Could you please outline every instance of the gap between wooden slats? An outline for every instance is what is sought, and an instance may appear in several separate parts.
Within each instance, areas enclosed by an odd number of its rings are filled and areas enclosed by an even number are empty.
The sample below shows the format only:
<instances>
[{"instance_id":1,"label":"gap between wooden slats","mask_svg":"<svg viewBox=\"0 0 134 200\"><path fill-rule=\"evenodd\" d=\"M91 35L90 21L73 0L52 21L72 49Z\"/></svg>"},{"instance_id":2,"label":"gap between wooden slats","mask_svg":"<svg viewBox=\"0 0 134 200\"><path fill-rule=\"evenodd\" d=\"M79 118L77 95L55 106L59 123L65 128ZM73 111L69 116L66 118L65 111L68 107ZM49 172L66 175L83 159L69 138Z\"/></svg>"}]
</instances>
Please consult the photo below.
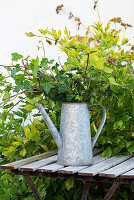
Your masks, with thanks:
<instances>
[{"instance_id":1,"label":"gap between wooden slats","mask_svg":"<svg viewBox=\"0 0 134 200\"><path fill-rule=\"evenodd\" d=\"M79 172L79 171L87 168L90 166L69 166L58 170L58 173L69 174L73 174ZM103 157L100 155L102 154L98 155L94 157L93 158L93 165L103 161L104 160L108 159Z\"/></svg>"},{"instance_id":2,"label":"gap between wooden slats","mask_svg":"<svg viewBox=\"0 0 134 200\"><path fill-rule=\"evenodd\" d=\"M63 165L60 165L56 163L51 164L46 166L44 166L38 169L39 172L46 172L51 173L55 172L60 169L64 167Z\"/></svg>"},{"instance_id":3,"label":"gap between wooden slats","mask_svg":"<svg viewBox=\"0 0 134 200\"><path fill-rule=\"evenodd\" d=\"M99 163L85 169L78 172L79 175L84 176L93 176L97 175L97 174L102 172L103 171L108 169L124 161L129 159L131 156L121 156L117 157L113 156L115 157L110 158Z\"/></svg>"},{"instance_id":4,"label":"gap between wooden slats","mask_svg":"<svg viewBox=\"0 0 134 200\"><path fill-rule=\"evenodd\" d=\"M47 172L52 173L57 171L61 169L64 170L65 168L65 173L70 173L70 174L78 172L80 170L86 168L84 167L89 167L87 166L73 166L65 167L62 165L56 164L58 163L54 163L46 166L44 166L38 169L39 172ZM94 156L93 160L93 162L99 162L101 155L98 155L101 151L102 153L102 150L94 149L93 152L93 156L97 155L99 156L96 156L96 158ZM103 158L103 160L105 159L107 158ZM72 168L73 170L73 171L71 170ZM95 161L94 159L95 158Z\"/></svg>"},{"instance_id":5,"label":"gap between wooden slats","mask_svg":"<svg viewBox=\"0 0 134 200\"><path fill-rule=\"evenodd\" d=\"M99 176L114 178L130 170L134 168L134 157L129 159L128 160L123 162L120 164L118 164L118 165L107 170L100 173Z\"/></svg>"},{"instance_id":6,"label":"gap between wooden slats","mask_svg":"<svg viewBox=\"0 0 134 200\"><path fill-rule=\"evenodd\" d=\"M52 156L56 154L57 154L57 150L53 150L55 151L51 151L43 153L39 155L34 156L24 159L17 161L7 164L0 166L0 168L5 169L10 169L12 170L17 169L23 165L28 164L32 162L34 162L42 159L45 158Z\"/></svg>"},{"instance_id":7,"label":"gap between wooden slats","mask_svg":"<svg viewBox=\"0 0 134 200\"><path fill-rule=\"evenodd\" d=\"M101 153L102 151L102 149L93 149L93 156L95 156Z\"/></svg>"},{"instance_id":8,"label":"gap between wooden slats","mask_svg":"<svg viewBox=\"0 0 134 200\"><path fill-rule=\"evenodd\" d=\"M57 161L57 155L55 156L49 157L38 161L34 162L24 165L19 168L20 171L34 171L40 168L41 167L42 167L51 163L53 163ZM98 161L98 158L97 159Z\"/></svg>"},{"instance_id":9,"label":"gap between wooden slats","mask_svg":"<svg viewBox=\"0 0 134 200\"><path fill-rule=\"evenodd\" d=\"M24 165L29 164L33 162L38 161L45 158L52 156L57 154L57 150L55 150L47 152L34 156L24 159L10 163L3 165L0 166L1 169L7 169L14 170L19 168ZM97 150L99 149L93 149L93 154L96 155L101 152L103 151L101 149Z\"/></svg>"},{"instance_id":10,"label":"gap between wooden slats","mask_svg":"<svg viewBox=\"0 0 134 200\"><path fill-rule=\"evenodd\" d=\"M126 179L124 178L129 179L134 179L134 169L131 170L121 175L120 178Z\"/></svg>"},{"instance_id":11,"label":"gap between wooden slats","mask_svg":"<svg viewBox=\"0 0 134 200\"><path fill-rule=\"evenodd\" d=\"M43 166L47 165L51 163L53 163L57 161L57 155L53 156L34 162L31 163L20 167L19 170L22 171L34 171Z\"/></svg>"}]
</instances>

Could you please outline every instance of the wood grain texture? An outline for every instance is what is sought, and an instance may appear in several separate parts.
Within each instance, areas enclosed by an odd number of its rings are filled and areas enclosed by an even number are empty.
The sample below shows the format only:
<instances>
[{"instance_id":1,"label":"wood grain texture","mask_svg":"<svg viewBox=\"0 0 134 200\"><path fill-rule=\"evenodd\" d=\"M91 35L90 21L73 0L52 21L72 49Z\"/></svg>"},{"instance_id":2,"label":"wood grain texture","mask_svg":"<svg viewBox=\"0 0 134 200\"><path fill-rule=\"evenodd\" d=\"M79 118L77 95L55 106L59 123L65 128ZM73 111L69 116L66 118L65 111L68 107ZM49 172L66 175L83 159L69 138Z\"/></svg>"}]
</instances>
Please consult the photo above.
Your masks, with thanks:
<instances>
[{"instance_id":1,"label":"wood grain texture","mask_svg":"<svg viewBox=\"0 0 134 200\"><path fill-rule=\"evenodd\" d=\"M56 163L52 163L54 164L47 165L42 167L37 170L40 172L46 172L51 173L55 172L60 169L64 167L63 165L60 165Z\"/></svg>"},{"instance_id":2,"label":"wood grain texture","mask_svg":"<svg viewBox=\"0 0 134 200\"><path fill-rule=\"evenodd\" d=\"M58 151L56 150L51 151L47 152L34 156L24 159L10 163L3 165L0 166L1 169L8 169L12 170L17 169L24 165L29 164L33 162L38 161L45 158L52 156L57 154ZM99 154L99 153L103 151L100 149L93 149L93 154L94 156Z\"/></svg>"},{"instance_id":3,"label":"wood grain texture","mask_svg":"<svg viewBox=\"0 0 134 200\"><path fill-rule=\"evenodd\" d=\"M121 178L128 179L134 179L134 169L131 170L121 175Z\"/></svg>"},{"instance_id":4,"label":"wood grain texture","mask_svg":"<svg viewBox=\"0 0 134 200\"><path fill-rule=\"evenodd\" d=\"M104 171L105 170L106 170L126 160L130 158L130 156L121 156L117 157L113 157L105 160L92 166L78 172L79 175L84 176L94 176Z\"/></svg>"},{"instance_id":5,"label":"wood grain texture","mask_svg":"<svg viewBox=\"0 0 134 200\"><path fill-rule=\"evenodd\" d=\"M56 164L58 163L54 163L46 166L44 166L38 169L39 172L47 172L51 173L55 172L59 170L62 174L63 173L72 174L78 172L78 170L84 169L85 167L89 167L87 166L73 166L65 167L62 165ZM103 151L101 150L94 149L93 151L93 155L96 155L97 155L93 158L93 162L94 162L96 163L102 161L100 160L104 160L107 158L102 158L101 154L100 154L99 153ZM61 169L65 170L64 169L66 170L63 172L61 171L63 170L60 171L60 169ZM97 154L99 154L100 155L98 155Z\"/></svg>"},{"instance_id":6,"label":"wood grain texture","mask_svg":"<svg viewBox=\"0 0 134 200\"><path fill-rule=\"evenodd\" d=\"M28 164L33 162L38 161L45 158L52 156L57 154L57 150L53 150L55 151L51 151L43 153L39 155L34 156L24 159L10 163L0 166L0 168L5 169L9 169L14 170L12 169L17 169L23 165Z\"/></svg>"},{"instance_id":7,"label":"wood grain texture","mask_svg":"<svg viewBox=\"0 0 134 200\"><path fill-rule=\"evenodd\" d=\"M118 164L118 165L107 170L102 172L102 173L99 174L99 176L114 178L130 170L134 168L134 157L129 159L128 160L123 162L120 164Z\"/></svg>"},{"instance_id":8,"label":"wood grain texture","mask_svg":"<svg viewBox=\"0 0 134 200\"><path fill-rule=\"evenodd\" d=\"M69 167L65 167L63 168L58 170L58 173L67 174L73 174L78 172L89 167L90 166L67 166ZM94 157L93 158L93 165L103 161L104 160L108 159L103 157L102 157L100 153L99 155L98 155Z\"/></svg>"},{"instance_id":9,"label":"wood grain texture","mask_svg":"<svg viewBox=\"0 0 134 200\"><path fill-rule=\"evenodd\" d=\"M34 162L31 163L20 167L19 170L22 171L34 171L41 167L49 164L57 161L57 155L53 156Z\"/></svg>"}]
</instances>

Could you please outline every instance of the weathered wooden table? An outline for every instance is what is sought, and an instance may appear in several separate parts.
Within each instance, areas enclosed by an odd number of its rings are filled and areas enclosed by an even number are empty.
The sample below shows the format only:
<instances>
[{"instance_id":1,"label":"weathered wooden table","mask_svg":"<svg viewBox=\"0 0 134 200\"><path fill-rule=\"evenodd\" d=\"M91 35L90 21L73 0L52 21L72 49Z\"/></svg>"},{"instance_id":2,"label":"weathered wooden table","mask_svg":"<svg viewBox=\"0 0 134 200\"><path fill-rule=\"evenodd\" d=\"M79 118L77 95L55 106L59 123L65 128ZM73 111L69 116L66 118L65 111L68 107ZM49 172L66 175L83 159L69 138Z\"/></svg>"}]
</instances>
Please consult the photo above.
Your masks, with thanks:
<instances>
[{"instance_id":1,"label":"weathered wooden table","mask_svg":"<svg viewBox=\"0 0 134 200\"><path fill-rule=\"evenodd\" d=\"M54 151L48 152L35 156L21 160L7 164L1 166L2 169L8 169L12 170L13 173L19 175L24 175L24 176L32 190L34 195L37 200L41 200L41 198L38 192L30 178L30 176L49 177L68 179L81 180L85 180L85 183L81 200L86 200L91 182L95 181L99 183L104 182L109 182L113 184L106 195L103 200L110 200L113 195L119 184L130 184L134 182L134 156L121 156L117 157L105 158L101 156L101 150L96 150L96 148L93 152L94 157L93 158L93 164L90 166L70 166L66 167L61 165L56 164L57 158L57 151ZM129 195L129 200L134 198L134 194Z\"/></svg>"}]
</instances>

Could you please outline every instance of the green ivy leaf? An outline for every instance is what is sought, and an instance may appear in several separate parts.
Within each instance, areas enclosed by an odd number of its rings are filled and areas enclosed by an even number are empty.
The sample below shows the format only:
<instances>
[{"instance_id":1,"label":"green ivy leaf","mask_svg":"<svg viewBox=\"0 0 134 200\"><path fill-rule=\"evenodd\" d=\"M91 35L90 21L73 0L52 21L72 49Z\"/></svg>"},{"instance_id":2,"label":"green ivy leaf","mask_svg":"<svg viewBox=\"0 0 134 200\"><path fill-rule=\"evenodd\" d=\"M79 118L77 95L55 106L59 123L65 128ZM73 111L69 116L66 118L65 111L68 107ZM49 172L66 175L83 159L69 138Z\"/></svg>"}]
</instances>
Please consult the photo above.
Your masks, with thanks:
<instances>
[{"instance_id":1,"label":"green ivy leaf","mask_svg":"<svg viewBox=\"0 0 134 200\"><path fill-rule=\"evenodd\" d=\"M68 93L67 97L67 101L71 101L75 95L69 95Z\"/></svg>"},{"instance_id":2,"label":"green ivy leaf","mask_svg":"<svg viewBox=\"0 0 134 200\"><path fill-rule=\"evenodd\" d=\"M72 188L73 188L74 184L74 180L70 179L69 179L65 181L66 188L69 190Z\"/></svg>"},{"instance_id":3,"label":"green ivy leaf","mask_svg":"<svg viewBox=\"0 0 134 200\"><path fill-rule=\"evenodd\" d=\"M39 58L37 55L36 59L32 59L30 66L31 71L32 69L33 75L37 77L37 75L39 68Z\"/></svg>"},{"instance_id":4,"label":"green ivy leaf","mask_svg":"<svg viewBox=\"0 0 134 200\"><path fill-rule=\"evenodd\" d=\"M35 36L32 32L28 33L27 31L25 34L27 37L31 37Z\"/></svg>"},{"instance_id":5,"label":"green ivy leaf","mask_svg":"<svg viewBox=\"0 0 134 200\"><path fill-rule=\"evenodd\" d=\"M55 198L55 200L65 200L65 199L62 194L58 194Z\"/></svg>"},{"instance_id":6,"label":"green ivy leaf","mask_svg":"<svg viewBox=\"0 0 134 200\"><path fill-rule=\"evenodd\" d=\"M115 80L113 77L109 77L111 78L108 78L110 83L113 85L119 85Z\"/></svg>"},{"instance_id":7,"label":"green ivy leaf","mask_svg":"<svg viewBox=\"0 0 134 200\"><path fill-rule=\"evenodd\" d=\"M27 111L30 111L34 109L35 107L32 105L29 104L24 107Z\"/></svg>"},{"instance_id":8,"label":"green ivy leaf","mask_svg":"<svg viewBox=\"0 0 134 200\"><path fill-rule=\"evenodd\" d=\"M14 115L16 115L20 117L24 117L24 114L22 112L18 111L14 113L16 114Z\"/></svg>"},{"instance_id":9,"label":"green ivy leaf","mask_svg":"<svg viewBox=\"0 0 134 200\"><path fill-rule=\"evenodd\" d=\"M126 146L127 148L131 146L132 143L130 142L131 141L127 142Z\"/></svg>"},{"instance_id":10,"label":"green ivy leaf","mask_svg":"<svg viewBox=\"0 0 134 200\"><path fill-rule=\"evenodd\" d=\"M12 56L12 61L18 62L17 61L22 58L23 58L23 56L19 54L16 52L11 54Z\"/></svg>"},{"instance_id":11,"label":"green ivy leaf","mask_svg":"<svg viewBox=\"0 0 134 200\"><path fill-rule=\"evenodd\" d=\"M32 138L32 134L30 128L26 127L24 127L24 130L26 138L28 138L30 141Z\"/></svg>"},{"instance_id":12,"label":"green ivy leaf","mask_svg":"<svg viewBox=\"0 0 134 200\"><path fill-rule=\"evenodd\" d=\"M111 147L107 147L103 153L102 152L102 157L106 157L109 158L112 154L112 152Z\"/></svg>"},{"instance_id":13,"label":"green ivy leaf","mask_svg":"<svg viewBox=\"0 0 134 200\"><path fill-rule=\"evenodd\" d=\"M10 93L6 91L6 92L3 97L4 102L7 103L10 99L11 94Z\"/></svg>"},{"instance_id":14,"label":"green ivy leaf","mask_svg":"<svg viewBox=\"0 0 134 200\"><path fill-rule=\"evenodd\" d=\"M121 42L121 45L123 45L127 44L129 40L127 39L129 38L123 38Z\"/></svg>"},{"instance_id":15,"label":"green ivy leaf","mask_svg":"<svg viewBox=\"0 0 134 200\"><path fill-rule=\"evenodd\" d=\"M70 32L68 30L66 26L65 27L64 33L68 38L70 36Z\"/></svg>"},{"instance_id":16,"label":"green ivy leaf","mask_svg":"<svg viewBox=\"0 0 134 200\"><path fill-rule=\"evenodd\" d=\"M104 66L103 62L100 60L91 59L91 64L98 70L103 70Z\"/></svg>"},{"instance_id":17,"label":"green ivy leaf","mask_svg":"<svg viewBox=\"0 0 134 200\"><path fill-rule=\"evenodd\" d=\"M120 147L116 147L111 151L113 151L113 155L117 155L122 149Z\"/></svg>"},{"instance_id":18,"label":"green ivy leaf","mask_svg":"<svg viewBox=\"0 0 134 200\"><path fill-rule=\"evenodd\" d=\"M13 91L18 93L23 87L23 85L19 85L15 87Z\"/></svg>"},{"instance_id":19,"label":"green ivy leaf","mask_svg":"<svg viewBox=\"0 0 134 200\"><path fill-rule=\"evenodd\" d=\"M14 105L13 101L12 103L10 103L4 106L4 107L2 108L7 109L13 106Z\"/></svg>"},{"instance_id":20,"label":"green ivy leaf","mask_svg":"<svg viewBox=\"0 0 134 200\"><path fill-rule=\"evenodd\" d=\"M26 153L26 149L25 148L20 151L20 156L25 157Z\"/></svg>"},{"instance_id":21,"label":"green ivy leaf","mask_svg":"<svg viewBox=\"0 0 134 200\"><path fill-rule=\"evenodd\" d=\"M60 92L64 93L67 89L67 85L65 84L60 84L59 83L58 88L60 91Z\"/></svg>"},{"instance_id":22,"label":"green ivy leaf","mask_svg":"<svg viewBox=\"0 0 134 200\"><path fill-rule=\"evenodd\" d=\"M41 67L42 65L45 69L46 71L49 67L48 66L49 60L48 62L48 58L43 58L41 62Z\"/></svg>"},{"instance_id":23,"label":"green ivy leaf","mask_svg":"<svg viewBox=\"0 0 134 200\"><path fill-rule=\"evenodd\" d=\"M134 152L134 145L131 146L127 149L131 156Z\"/></svg>"},{"instance_id":24,"label":"green ivy leaf","mask_svg":"<svg viewBox=\"0 0 134 200\"><path fill-rule=\"evenodd\" d=\"M3 174L5 175L1 176L1 179L3 179L7 180L12 179L12 176L9 174Z\"/></svg>"},{"instance_id":25,"label":"green ivy leaf","mask_svg":"<svg viewBox=\"0 0 134 200\"><path fill-rule=\"evenodd\" d=\"M41 83L41 85L46 93L48 94L53 87L54 89L54 86L50 83Z\"/></svg>"},{"instance_id":26,"label":"green ivy leaf","mask_svg":"<svg viewBox=\"0 0 134 200\"><path fill-rule=\"evenodd\" d=\"M121 119L124 121L129 121L130 118L132 118L127 115L123 115L123 117Z\"/></svg>"},{"instance_id":27,"label":"green ivy leaf","mask_svg":"<svg viewBox=\"0 0 134 200\"><path fill-rule=\"evenodd\" d=\"M103 71L107 73L112 73L114 71L110 68L106 67L104 67Z\"/></svg>"},{"instance_id":28,"label":"green ivy leaf","mask_svg":"<svg viewBox=\"0 0 134 200\"><path fill-rule=\"evenodd\" d=\"M105 26L105 31L109 30L110 26L110 22L108 22L106 28Z\"/></svg>"},{"instance_id":29,"label":"green ivy leaf","mask_svg":"<svg viewBox=\"0 0 134 200\"><path fill-rule=\"evenodd\" d=\"M116 122L115 122L113 126L114 129L123 129L124 127L123 122L124 121L120 120Z\"/></svg>"}]
</instances>

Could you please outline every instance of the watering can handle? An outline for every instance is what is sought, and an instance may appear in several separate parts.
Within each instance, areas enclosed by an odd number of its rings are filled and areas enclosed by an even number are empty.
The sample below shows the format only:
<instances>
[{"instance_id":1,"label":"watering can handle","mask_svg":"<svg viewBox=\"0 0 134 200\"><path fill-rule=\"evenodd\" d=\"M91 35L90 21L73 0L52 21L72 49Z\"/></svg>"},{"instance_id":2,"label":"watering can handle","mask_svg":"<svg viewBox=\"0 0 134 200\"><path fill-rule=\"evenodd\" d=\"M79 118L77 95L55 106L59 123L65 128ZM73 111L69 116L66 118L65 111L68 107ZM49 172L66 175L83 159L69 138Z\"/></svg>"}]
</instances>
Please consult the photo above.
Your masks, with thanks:
<instances>
[{"instance_id":1,"label":"watering can handle","mask_svg":"<svg viewBox=\"0 0 134 200\"><path fill-rule=\"evenodd\" d=\"M97 140L104 125L106 118L106 111L104 107L102 105L98 104L95 104L92 106L93 105L89 106L89 111L90 109L90 108L94 106L98 106L102 108L103 115L102 116L102 120L100 125L95 136L94 137L92 144L92 150Z\"/></svg>"}]
</instances>

